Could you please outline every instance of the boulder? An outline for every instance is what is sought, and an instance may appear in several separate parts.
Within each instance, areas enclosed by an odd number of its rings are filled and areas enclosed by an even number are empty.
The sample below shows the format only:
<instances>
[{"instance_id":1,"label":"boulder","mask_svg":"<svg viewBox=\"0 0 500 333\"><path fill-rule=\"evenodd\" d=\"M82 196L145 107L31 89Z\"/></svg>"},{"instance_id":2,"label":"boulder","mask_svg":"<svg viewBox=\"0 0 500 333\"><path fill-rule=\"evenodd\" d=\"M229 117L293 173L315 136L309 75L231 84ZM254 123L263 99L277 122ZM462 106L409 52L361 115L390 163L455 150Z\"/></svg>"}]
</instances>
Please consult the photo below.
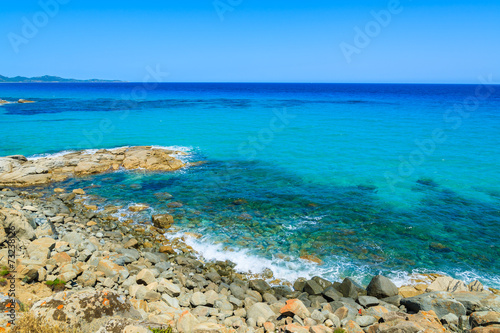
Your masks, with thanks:
<instances>
[{"instance_id":1,"label":"boulder","mask_svg":"<svg viewBox=\"0 0 500 333\"><path fill-rule=\"evenodd\" d=\"M370 296L359 296L358 299L358 303L364 307L369 307L378 305L380 302L376 297Z\"/></svg>"},{"instance_id":2,"label":"boulder","mask_svg":"<svg viewBox=\"0 0 500 333\"><path fill-rule=\"evenodd\" d=\"M126 280L129 275L129 272L125 267L118 265L111 261L106 259L101 259L98 264L97 267L97 271L103 272L106 276L106 277L110 277L112 278L116 276L117 275L119 275L122 280Z\"/></svg>"},{"instance_id":3,"label":"boulder","mask_svg":"<svg viewBox=\"0 0 500 333\"><path fill-rule=\"evenodd\" d=\"M311 295L321 295L324 289L323 287L314 280L307 280L303 289L305 293L306 292Z\"/></svg>"},{"instance_id":4,"label":"boulder","mask_svg":"<svg viewBox=\"0 0 500 333\"><path fill-rule=\"evenodd\" d=\"M22 239L33 240L36 236L35 231L26 218L22 213L16 210L7 208L0 208L0 225L2 230L1 234L4 235L0 241L4 242L8 234L14 234L17 239Z\"/></svg>"},{"instance_id":5,"label":"boulder","mask_svg":"<svg viewBox=\"0 0 500 333\"><path fill-rule=\"evenodd\" d=\"M191 333L194 331L194 327L199 324L199 323L198 319L187 310L186 309L180 316L177 322L177 323L176 327L179 333Z\"/></svg>"},{"instance_id":6,"label":"boulder","mask_svg":"<svg viewBox=\"0 0 500 333\"><path fill-rule=\"evenodd\" d=\"M158 228L168 229L173 225L174 221L173 216L169 214L160 214L156 215L153 215L152 218L153 225Z\"/></svg>"},{"instance_id":7,"label":"boulder","mask_svg":"<svg viewBox=\"0 0 500 333\"><path fill-rule=\"evenodd\" d=\"M372 279L366 289L368 296L372 296L378 298L384 298L393 296L398 295L398 289L394 283L389 279L381 275L377 275Z\"/></svg>"},{"instance_id":8,"label":"boulder","mask_svg":"<svg viewBox=\"0 0 500 333\"><path fill-rule=\"evenodd\" d=\"M343 294L344 297L348 297L353 299L357 299L359 294L363 295L367 295L365 289L358 284L356 282L349 278L345 278L339 287L339 291Z\"/></svg>"},{"instance_id":9,"label":"boulder","mask_svg":"<svg viewBox=\"0 0 500 333\"><path fill-rule=\"evenodd\" d=\"M111 318L126 318L138 320L142 318L140 314L124 296L120 296L116 292L110 291L101 291L91 290L93 291L71 292L61 292L44 299L40 300L33 305L32 310L36 316L41 316L53 324L62 323L66 323L79 329L84 332L96 332L106 322Z\"/></svg>"},{"instance_id":10,"label":"boulder","mask_svg":"<svg viewBox=\"0 0 500 333\"><path fill-rule=\"evenodd\" d=\"M403 305L410 311L416 313L420 311L433 311L440 318L441 318L449 313L452 313L459 317L465 315L466 315L466 310L463 304L454 299L451 293L447 292L432 292L413 297L407 298L401 300L401 305Z\"/></svg>"},{"instance_id":11,"label":"boulder","mask_svg":"<svg viewBox=\"0 0 500 333\"><path fill-rule=\"evenodd\" d=\"M471 314L470 319L471 327L474 328L480 326L500 325L500 314L499 312L491 311L479 311Z\"/></svg>"},{"instance_id":12,"label":"boulder","mask_svg":"<svg viewBox=\"0 0 500 333\"><path fill-rule=\"evenodd\" d=\"M255 280L250 280L249 285L249 287L257 291L262 295L270 290L271 290L271 288L267 282L261 279L257 279Z\"/></svg>"},{"instance_id":13,"label":"boulder","mask_svg":"<svg viewBox=\"0 0 500 333\"><path fill-rule=\"evenodd\" d=\"M446 276L440 276L442 277L437 277L427 288L426 292L443 291L448 291L450 284L454 279L450 277Z\"/></svg>"},{"instance_id":14,"label":"boulder","mask_svg":"<svg viewBox=\"0 0 500 333\"><path fill-rule=\"evenodd\" d=\"M276 314L272 310L267 303L263 303L259 302L261 303L256 303L251 306L247 311L247 318L257 320L261 317L266 321L271 318L275 320Z\"/></svg>"},{"instance_id":15,"label":"boulder","mask_svg":"<svg viewBox=\"0 0 500 333\"><path fill-rule=\"evenodd\" d=\"M375 324L367 328L367 333L392 332L419 333L417 332L436 333L443 333L447 330L442 325L439 319L433 311L422 311L417 314L411 315L400 313L395 313L390 317L386 315L384 322Z\"/></svg>"},{"instance_id":16,"label":"boulder","mask_svg":"<svg viewBox=\"0 0 500 333\"><path fill-rule=\"evenodd\" d=\"M296 315L303 319L310 317L310 313L306 306L305 306L301 300L297 299L294 299L286 301L286 305L279 310L282 315L294 317L292 316Z\"/></svg>"},{"instance_id":17,"label":"boulder","mask_svg":"<svg viewBox=\"0 0 500 333\"><path fill-rule=\"evenodd\" d=\"M139 284L148 285L156 281L154 274L151 270L147 269L142 269L138 274L136 278L137 283Z\"/></svg>"}]
</instances>

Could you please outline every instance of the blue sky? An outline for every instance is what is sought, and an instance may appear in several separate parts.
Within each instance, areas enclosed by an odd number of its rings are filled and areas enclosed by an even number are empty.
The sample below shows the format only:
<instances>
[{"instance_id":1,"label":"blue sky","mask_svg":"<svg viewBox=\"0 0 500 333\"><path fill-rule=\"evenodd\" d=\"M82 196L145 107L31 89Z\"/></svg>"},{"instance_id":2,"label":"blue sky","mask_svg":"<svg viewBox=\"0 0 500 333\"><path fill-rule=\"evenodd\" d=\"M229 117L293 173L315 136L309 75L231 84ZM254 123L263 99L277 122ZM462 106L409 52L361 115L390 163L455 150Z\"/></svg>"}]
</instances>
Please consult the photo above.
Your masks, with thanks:
<instances>
[{"instance_id":1,"label":"blue sky","mask_svg":"<svg viewBox=\"0 0 500 333\"><path fill-rule=\"evenodd\" d=\"M147 74L148 66L170 72L165 81L246 82L355 82L476 83L480 75L492 75L500 81L500 1L424 0L358 1L309 0L305 1L217 0L218 12L213 0L156 1L102 0L19 0L3 3L0 15L0 74L8 76L35 76L47 74L83 79L90 78L117 79L140 82ZM382 25L376 21L372 13L389 13ZM57 10L45 10L41 4L59 1ZM368 32L370 36L360 37L356 31ZM36 30L28 29L32 23Z\"/></svg>"}]
</instances>

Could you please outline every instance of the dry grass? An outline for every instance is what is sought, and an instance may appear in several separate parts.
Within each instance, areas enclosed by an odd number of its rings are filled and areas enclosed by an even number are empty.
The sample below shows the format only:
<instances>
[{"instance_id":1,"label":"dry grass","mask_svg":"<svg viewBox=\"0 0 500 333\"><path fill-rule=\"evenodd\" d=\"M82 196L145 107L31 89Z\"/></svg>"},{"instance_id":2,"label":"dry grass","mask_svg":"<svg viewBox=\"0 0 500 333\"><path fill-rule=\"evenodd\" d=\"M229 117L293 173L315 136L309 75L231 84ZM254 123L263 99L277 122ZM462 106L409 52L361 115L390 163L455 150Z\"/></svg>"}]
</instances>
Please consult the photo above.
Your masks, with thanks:
<instances>
[{"instance_id":1,"label":"dry grass","mask_svg":"<svg viewBox=\"0 0 500 333\"><path fill-rule=\"evenodd\" d=\"M58 324L54 325L47 322L44 318L40 317L36 317L32 312L26 312L18 319L15 325L10 332L15 333L82 333L81 331L75 328L72 328L67 325L63 324Z\"/></svg>"}]
</instances>

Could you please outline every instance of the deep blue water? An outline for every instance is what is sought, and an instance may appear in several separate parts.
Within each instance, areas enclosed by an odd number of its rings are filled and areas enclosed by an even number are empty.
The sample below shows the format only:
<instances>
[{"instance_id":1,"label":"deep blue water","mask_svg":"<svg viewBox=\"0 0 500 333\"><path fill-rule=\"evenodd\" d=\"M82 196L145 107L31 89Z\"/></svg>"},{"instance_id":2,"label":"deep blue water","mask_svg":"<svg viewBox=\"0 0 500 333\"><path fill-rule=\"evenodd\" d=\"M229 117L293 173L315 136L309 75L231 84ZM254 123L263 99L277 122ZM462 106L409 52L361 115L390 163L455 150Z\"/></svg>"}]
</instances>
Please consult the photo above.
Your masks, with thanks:
<instances>
[{"instance_id":1,"label":"deep blue water","mask_svg":"<svg viewBox=\"0 0 500 333\"><path fill-rule=\"evenodd\" d=\"M174 211L179 227L204 234L202 241L190 241L209 258L232 258L240 263L240 268L255 271L271 266L278 276L290 278L307 274L320 274L333 280L350 275L363 282L372 274L383 272L401 281L413 272L442 272L467 280L478 277L489 286L500 287L500 86L448 85L274 84L207 84L170 83L148 86L138 83L107 84L0 84L0 98L11 100L22 98L36 100L35 104L10 104L0 107L0 155L23 154L28 156L74 149L91 149L135 145L177 146L189 152L188 160L208 163L170 174L119 172L65 182L68 187L96 185L89 192L120 204L143 202L154 207L145 213ZM170 209L153 194L159 192L169 192L185 206L176 210ZM322 266L310 265L296 258L305 254L315 255L326 263ZM243 199L241 205L233 204L236 199Z\"/></svg>"}]
</instances>

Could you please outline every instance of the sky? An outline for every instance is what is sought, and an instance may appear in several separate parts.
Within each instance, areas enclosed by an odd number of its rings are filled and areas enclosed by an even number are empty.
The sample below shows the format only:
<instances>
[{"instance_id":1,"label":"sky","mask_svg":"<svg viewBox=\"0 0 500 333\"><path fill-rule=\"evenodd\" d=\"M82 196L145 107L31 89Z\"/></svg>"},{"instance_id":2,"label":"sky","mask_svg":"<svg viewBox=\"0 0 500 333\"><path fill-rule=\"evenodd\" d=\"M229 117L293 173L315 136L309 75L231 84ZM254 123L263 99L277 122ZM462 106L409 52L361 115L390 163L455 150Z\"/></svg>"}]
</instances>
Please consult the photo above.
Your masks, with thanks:
<instances>
[{"instance_id":1,"label":"sky","mask_svg":"<svg viewBox=\"0 0 500 333\"><path fill-rule=\"evenodd\" d=\"M431 0L350 1L320 0L184 0L180 1L164 0L17 0L3 3L0 15L0 76L30 76L51 75L81 79L91 78L144 81L152 69L162 73L162 81L173 82L287 82L390 83L477 83L479 76L491 76L500 82L500 1Z\"/></svg>"}]
</instances>

